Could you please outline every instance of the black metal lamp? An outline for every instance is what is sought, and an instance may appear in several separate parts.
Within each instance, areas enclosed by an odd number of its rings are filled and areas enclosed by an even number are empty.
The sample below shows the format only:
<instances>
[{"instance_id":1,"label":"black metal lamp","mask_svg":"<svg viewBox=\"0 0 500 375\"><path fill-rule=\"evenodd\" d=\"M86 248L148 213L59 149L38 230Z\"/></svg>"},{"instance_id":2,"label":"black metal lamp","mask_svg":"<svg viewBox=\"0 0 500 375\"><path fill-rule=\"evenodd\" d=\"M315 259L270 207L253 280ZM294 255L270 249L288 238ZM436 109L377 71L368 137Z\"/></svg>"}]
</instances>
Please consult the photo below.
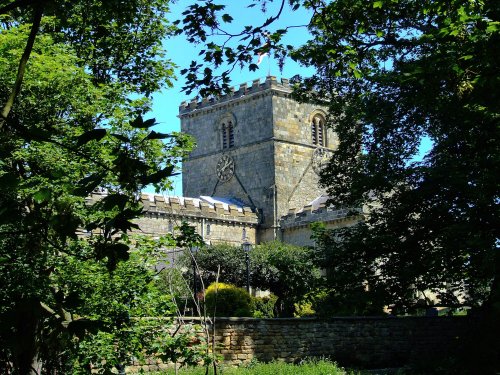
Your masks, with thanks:
<instances>
[{"instance_id":1,"label":"black metal lamp","mask_svg":"<svg viewBox=\"0 0 500 375\"><path fill-rule=\"evenodd\" d=\"M252 248L252 244L246 240L242 243L242 247L245 253L246 265L246 289L249 294L250 292L250 273L249 269L250 263L249 254Z\"/></svg>"}]
</instances>

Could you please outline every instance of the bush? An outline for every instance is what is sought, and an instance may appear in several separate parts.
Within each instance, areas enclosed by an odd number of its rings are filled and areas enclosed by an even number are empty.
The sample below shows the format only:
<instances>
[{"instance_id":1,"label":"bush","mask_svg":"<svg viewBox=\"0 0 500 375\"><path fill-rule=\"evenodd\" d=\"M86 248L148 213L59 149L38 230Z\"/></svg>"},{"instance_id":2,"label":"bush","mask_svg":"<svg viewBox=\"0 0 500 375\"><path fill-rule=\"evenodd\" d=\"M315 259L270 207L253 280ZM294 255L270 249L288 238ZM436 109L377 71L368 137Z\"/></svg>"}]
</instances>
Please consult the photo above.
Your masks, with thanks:
<instances>
[{"instance_id":1,"label":"bush","mask_svg":"<svg viewBox=\"0 0 500 375\"><path fill-rule=\"evenodd\" d=\"M252 316L252 299L248 292L245 289L237 287L231 284L221 283L213 283L205 290L205 302L208 315L223 316L250 317Z\"/></svg>"},{"instance_id":2,"label":"bush","mask_svg":"<svg viewBox=\"0 0 500 375\"><path fill-rule=\"evenodd\" d=\"M294 317L310 317L315 315L316 313L312 306L312 302L306 301L302 301L294 304L294 309L295 309L294 313Z\"/></svg>"},{"instance_id":3,"label":"bush","mask_svg":"<svg viewBox=\"0 0 500 375\"><path fill-rule=\"evenodd\" d=\"M268 296L262 297L252 297L252 303L253 317L258 318L274 318L274 310L278 297L272 293Z\"/></svg>"}]
</instances>

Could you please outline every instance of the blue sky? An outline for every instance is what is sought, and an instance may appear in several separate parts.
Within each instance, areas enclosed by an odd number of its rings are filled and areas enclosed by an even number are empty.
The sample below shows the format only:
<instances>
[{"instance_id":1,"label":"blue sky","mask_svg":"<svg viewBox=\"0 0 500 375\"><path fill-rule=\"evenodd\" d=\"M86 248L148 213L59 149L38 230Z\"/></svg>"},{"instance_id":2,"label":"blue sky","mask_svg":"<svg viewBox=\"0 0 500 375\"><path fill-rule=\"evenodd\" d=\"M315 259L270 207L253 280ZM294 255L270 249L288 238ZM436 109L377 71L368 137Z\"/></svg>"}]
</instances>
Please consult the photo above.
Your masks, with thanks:
<instances>
[{"instance_id":1,"label":"blue sky","mask_svg":"<svg viewBox=\"0 0 500 375\"><path fill-rule=\"evenodd\" d=\"M180 91L184 83L179 71L190 64L191 60L197 58L199 49L202 49L202 45L191 45L182 35L166 40L164 44L167 50L169 58L177 65L176 74L178 78L172 89L167 89L153 96L153 110L152 115L159 124L154 130L163 132L180 131L180 121L177 117L179 104L183 101L192 99L196 94L187 95ZM280 72L277 63L273 58L265 57L258 70L250 73L246 67L242 71L238 68L232 72L231 77L233 84L237 87L240 83L249 82L259 78L264 79L268 74L281 78L288 78L296 74L308 75L312 70L306 70L291 60L286 62L283 72ZM227 4L226 12L232 16L234 20L228 27L233 31L246 25L261 23L277 12L277 4L270 3L267 11L264 15L258 5L253 8L246 8L242 5L252 2L239 0L237 1L220 1L216 3ZM292 12L290 8L286 7L283 12L279 22L269 28L271 32L285 26L307 24L310 18L310 14L303 10ZM286 37L285 43L295 45L303 44L308 38L307 28L303 27L290 29L289 33ZM179 18L187 5L193 1L181 0L172 5L171 21ZM182 195L181 175L173 178L174 191L164 193L171 195ZM148 193L154 191L147 189Z\"/></svg>"}]
</instances>

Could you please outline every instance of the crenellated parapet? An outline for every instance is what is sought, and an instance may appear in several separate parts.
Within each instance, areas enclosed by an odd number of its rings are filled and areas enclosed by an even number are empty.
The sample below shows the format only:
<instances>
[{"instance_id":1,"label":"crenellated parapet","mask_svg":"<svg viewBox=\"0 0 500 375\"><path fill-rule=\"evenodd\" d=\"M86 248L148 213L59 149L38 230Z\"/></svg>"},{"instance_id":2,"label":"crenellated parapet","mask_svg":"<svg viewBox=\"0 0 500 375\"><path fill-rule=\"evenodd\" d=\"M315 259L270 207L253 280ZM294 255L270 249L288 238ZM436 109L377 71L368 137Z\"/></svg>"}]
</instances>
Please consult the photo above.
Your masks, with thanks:
<instances>
[{"instance_id":1,"label":"crenellated parapet","mask_svg":"<svg viewBox=\"0 0 500 375\"><path fill-rule=\"evenodd\" d=\"M274 76L267 76L263 82L259 79L254 80L249 83L243 83L238 86L231 87L229 93L218 97L204 98L201 101L196 98L188 102L186 101L182 102L179 108L179 117L197 110L224 104L237 99L241 99L269 91L274 91L288 94L292 92L292 86L288 79L282 78L279 80Z\"/></svg>"},{"instance_id":2,"label":"crenellated parapet","mask_svg":"<svg viewBox=\"0 0 500 375\"><path fill-rule=\"evenodd\" d=\"M313 209L313 205L306 206L298 212L296 209L290 209L288 214L280 218L280 225L281 229L286 229L307 226L314 222L321 222L325 223L338 222L344 220L359 220L362 218L363 212L361 208L346 208L340 209L322 204L317 209Z\"/></svg>"},{"instance_id":3,"label":"crenellated parapet","mask_svg":"<svg viewBox=\"0 0 500 375\"><path fill-rule=\"evenodd\" d=\"M259 219L255 211L248 207L241 207L231 204L216 203L211 204L198 198L192 198L160 195L142 194L140 198L143 208L144 215L148 217L166 217L174 219L180 219L184 218L195 219L199 219L203 218L215 221L220 221L230 223L246 224L251 226L259 224ZM93 192L87 199L88 204L97 201L107 196L106 192Z\"/></svg>"}]
</instances>

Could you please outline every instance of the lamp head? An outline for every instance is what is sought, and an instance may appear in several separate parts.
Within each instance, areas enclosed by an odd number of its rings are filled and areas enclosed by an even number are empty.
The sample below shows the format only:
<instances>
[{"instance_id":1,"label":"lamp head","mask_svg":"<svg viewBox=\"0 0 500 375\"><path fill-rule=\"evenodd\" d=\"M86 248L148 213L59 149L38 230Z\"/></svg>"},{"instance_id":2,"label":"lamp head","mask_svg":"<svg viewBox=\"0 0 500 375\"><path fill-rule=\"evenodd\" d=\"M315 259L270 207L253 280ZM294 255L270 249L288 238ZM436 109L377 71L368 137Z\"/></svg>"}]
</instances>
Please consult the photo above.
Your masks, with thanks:
<instances>
[{"instance_id":1,"label":"lamp head","mask_svg":"<svg viewBox=\"0 0 500 375\"><path fill-rule=\"evenodd\" d=\"M248 240L244 240L246 241L242 243L242 247L244 251L248 253L249 252L250 252L252 248L252 245Z\"/></svg>"}]
</instances>

